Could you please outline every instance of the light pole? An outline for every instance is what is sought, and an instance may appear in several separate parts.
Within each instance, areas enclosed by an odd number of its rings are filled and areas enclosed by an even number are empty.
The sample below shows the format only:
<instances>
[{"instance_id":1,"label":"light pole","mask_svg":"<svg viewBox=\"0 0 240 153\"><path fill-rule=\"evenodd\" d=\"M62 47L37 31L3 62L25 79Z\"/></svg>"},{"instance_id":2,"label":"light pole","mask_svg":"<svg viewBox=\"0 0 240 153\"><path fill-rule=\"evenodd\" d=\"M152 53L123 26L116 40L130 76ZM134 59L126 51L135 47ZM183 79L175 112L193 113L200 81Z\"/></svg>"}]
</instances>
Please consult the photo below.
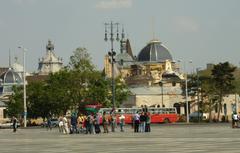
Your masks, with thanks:
<instances>
[{"instance_id":1,"label":"light pole","mask_svg":"<svg viewBox=\"0 0 240 153\"><path fill-rule=\"evenodd\" d=\"M23 80L24 94L23 98L24 100L24 127L27 127L27 113L26 98L26 79L25 64L25 57L26 49L25 48L20 46L20 47L17 48L22 49L23 53Z\"/></svg>"},{"instance_id":2,"label":"light pole","mask_svg":"<svg viewBox=\"0 0 240 153\"><path fill-rule=\"evenodd\" d=\"M199 93L200 90L199 85L199 70L202 68L198 67L200 68L196 68L197 78L197 96L198 110L198 122L200 122L200 107L199 104L200 106Z\"/></svg>"},{"instance_id":3,"label":"light pole","mask_svg":"<svg viewBox=\"0 0 240 153\"><path fill-rule=\"evenodd\" d=\"M188 94L188 88L187 75L186 64L184 60L184 64L185 78L185 94L186 108L186 113L187 123L189 123L189 109ZM189 62L188 60L188 63L192 63L191 59ZM181 60L178 60L178 62L181 62Z\"/></svg>"},{"instance_id":4,"label":"light pole","mask_svg":"<svg viewBox=\"0 0 240 153\"><path fill-rule=\"evenodd\" d=\"M112 98L113 110L114 110L116 106L115 101L115 86L114 69L115 57L116 53L113 48L114 37L114 33L116 33L116 41L117 41L121 40L119 38L119 31L118 29L119 23L113 23L112 21L109 23L105 23L105 36L104 40L107 41L108 41L108 37L107 39L108 34L110 34L111 50L111 51L108 52L108 54L111 58L111 66L112 88ZM116 32L114 32L114 28L116 28ZM110 29L110 33L108 33L108 29Z\"/></svg>"},{"instance_id":5,"label":"light pole","mask_svg":"<svg viewBox=\"0 0 240 153\"><path fill-rule=\"evenodd\" d=\"M159 84L161 87L161 92L162 102L161 100L162 104L162 108L164 106L163 101L163 82L161 81L160 80Z\"/></svg>"}]
</instances>

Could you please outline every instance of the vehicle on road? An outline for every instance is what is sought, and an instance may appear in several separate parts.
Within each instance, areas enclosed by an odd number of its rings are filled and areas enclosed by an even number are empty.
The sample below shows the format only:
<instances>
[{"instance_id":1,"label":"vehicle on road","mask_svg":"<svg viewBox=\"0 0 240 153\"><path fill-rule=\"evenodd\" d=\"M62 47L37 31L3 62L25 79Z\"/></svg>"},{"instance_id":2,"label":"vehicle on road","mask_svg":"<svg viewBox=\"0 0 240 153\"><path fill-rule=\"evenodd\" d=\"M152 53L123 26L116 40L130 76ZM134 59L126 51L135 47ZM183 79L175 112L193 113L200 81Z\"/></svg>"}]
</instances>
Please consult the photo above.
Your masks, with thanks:
<instances>
[{"instance_id":1,"label":"vehicle on road","mask_svg":"<svg viewBox=\"0 0 240 153\"><path fill-rule=\"evenodd\" d=\"M7 121L3 123L0 123L0 128L13 128L13 123L11 121ZM20 123L18 121L17 123L17 127L20 127Z\"/></svg>"},{"instance_id":2,"label":"vehicle on road","mask_svg":"<svg viewBox=\"0 0 240 153\"><path fill-rule=\"evenodd\" d=\"M189 121L194 122L207 120L208 118L207 114L206 113L198 112L192 112L194 113L190 113L189 116Z\"/></svg>"},{"instance_id":3,"label":"vehicle on road","mask_svg":"<svg viewBox=\"0 0 240 153\"><path fill-rule=\"evenodd\" d=\"M53 118L52 120L51 118L51 127L58 127L59 123L58 119L57 118ZM44 122L43 122L41 126L43 127L47 127L48 125L47 121L46 121Z\"/></svg>"},{"instance_id":4,"label":"vehicle on road","mask_svg":"<svg viewBox=\"0 0 240 153\"><path fill-rule=\"evenodd\" d=\"M147 110L148 113L150 113L151 119L151 123L168 123L177 122L179 117L178 116L177 111L176 113L176 108L162 108L148 107ZM143 110L143 108L116 108L115 111L116 115L117 123L119 123L119 117L122 113L125 117L125 122L126 124L130 124L132 123L133 115L138 112L139 113L141 113ZM100 108L99 113L102 115L105 111L108 116L112 112L112 108ZM100 117L100 123L102 122Z\"/></svg>"}]
</instances>

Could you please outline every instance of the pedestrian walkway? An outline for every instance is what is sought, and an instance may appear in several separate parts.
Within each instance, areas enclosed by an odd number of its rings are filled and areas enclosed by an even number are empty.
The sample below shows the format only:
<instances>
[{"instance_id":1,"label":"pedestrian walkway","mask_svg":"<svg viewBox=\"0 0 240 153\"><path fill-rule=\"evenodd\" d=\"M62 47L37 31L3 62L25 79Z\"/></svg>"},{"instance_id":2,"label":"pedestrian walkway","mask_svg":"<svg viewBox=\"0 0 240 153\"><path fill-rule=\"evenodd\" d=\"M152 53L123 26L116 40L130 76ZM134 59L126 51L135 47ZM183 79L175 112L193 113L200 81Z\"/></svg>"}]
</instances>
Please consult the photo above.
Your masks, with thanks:
<instances>
[{"instance_id":1,"label":"pedestrian walkway","mask_svg":"<svg viewBox=\"0 0 240 153\"><path fill-rule=\"evenodd\" d=\"M193 125L163 125L157 124L152 126L152 132L148 133L134 133L130 126L126 126L125 132L120 132L120 128L116 128L116 132L104 133L92 135L80 134L71 134L67 135L59 133L57 128L50 131L45 130L47 129L40 128L18 129L17 133L13 133L11 129L0 129L0 153L65 153L70 153L74 152L89 153L94 152L103 153L138 153L145 152L149 153L158 152L168 152L181 153L196 152L227 153L239 153L240 129L232 129L230 124L215 124Z\"/></svg>"}]
</instances>

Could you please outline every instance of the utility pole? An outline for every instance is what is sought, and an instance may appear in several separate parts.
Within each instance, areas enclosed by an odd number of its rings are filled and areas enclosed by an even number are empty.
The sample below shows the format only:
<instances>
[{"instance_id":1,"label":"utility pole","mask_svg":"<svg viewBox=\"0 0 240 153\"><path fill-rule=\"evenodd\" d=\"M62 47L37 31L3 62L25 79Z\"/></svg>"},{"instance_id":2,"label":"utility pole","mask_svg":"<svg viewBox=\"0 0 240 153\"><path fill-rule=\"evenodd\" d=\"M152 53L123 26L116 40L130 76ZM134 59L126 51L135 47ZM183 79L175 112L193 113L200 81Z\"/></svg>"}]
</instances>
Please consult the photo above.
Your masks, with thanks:
<instances>
[{"instance_id":1,"label":"utility pole","mask_svg":"<svg viewBox=\"0 0 240 153\"><path fill-rule=\"evenodd\" d=\"M112 101L113 109L114 111L116 106L115 101L115 86L114 69L115 58L116 52L114 50L113 46L114 38L114 34L116 34L116 41L117 41L121 40L119 38L119 31L118 29L119 23L113 23L112 21L109 23L105 23L105 36L104 40L107 41L108 41L108 34L110 35L111 49L112 50L108 52L108 54L111 58L111 69L112 85ZM108 33L108 29L110 29L110 33ZM113 30L116 28L116 31Z\"/></svg>"},{"instance_id":2,"label":"utility pole","mask_svg":"<svg viewBox=\"0 0 240 153\"><path fill-rule=\"evenodd\" d=\"M17 48L22 49L23 53L23 80L24 94L24 98L23 96L24 102L24 127L27 127L27 112L26 97L26 79L25 64L25 57L26 49L25 48L20 46L20 47Z\"/></svg>"}]
</instances>

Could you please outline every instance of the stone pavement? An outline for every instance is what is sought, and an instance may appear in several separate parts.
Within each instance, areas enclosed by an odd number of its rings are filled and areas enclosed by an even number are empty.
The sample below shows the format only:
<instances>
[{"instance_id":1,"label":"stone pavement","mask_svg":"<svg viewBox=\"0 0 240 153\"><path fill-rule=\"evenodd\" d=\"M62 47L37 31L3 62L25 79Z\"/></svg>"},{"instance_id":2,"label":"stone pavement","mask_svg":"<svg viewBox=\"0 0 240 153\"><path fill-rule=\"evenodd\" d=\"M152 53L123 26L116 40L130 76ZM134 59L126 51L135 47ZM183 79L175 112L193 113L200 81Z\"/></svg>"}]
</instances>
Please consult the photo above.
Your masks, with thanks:
<instances>
[{"instance_id":1,"label":"stone pavement","mask_svg":"<svg viewBox=\"0 0 240 153\"><path fill-rule=\"evenodd\" d=\"M209 153L207 152L216 153L240 153L240 129L232 129L230 124L192 124L188 125L184 124L170 124L166 125L160 124L152 125L152 133L134 133L130 126L127 125L126 132L122 133L117 128L117 132L114 133L94 135L78 134L66 135L58 133L58 129L54 129L51 131L41 128L18 129L17 133L12 133L12 130L8 129L0 129L0 153L73 153L117 153L153 153L151 152L180 153L200 152Z\"/></svg>"}]
</instances>

